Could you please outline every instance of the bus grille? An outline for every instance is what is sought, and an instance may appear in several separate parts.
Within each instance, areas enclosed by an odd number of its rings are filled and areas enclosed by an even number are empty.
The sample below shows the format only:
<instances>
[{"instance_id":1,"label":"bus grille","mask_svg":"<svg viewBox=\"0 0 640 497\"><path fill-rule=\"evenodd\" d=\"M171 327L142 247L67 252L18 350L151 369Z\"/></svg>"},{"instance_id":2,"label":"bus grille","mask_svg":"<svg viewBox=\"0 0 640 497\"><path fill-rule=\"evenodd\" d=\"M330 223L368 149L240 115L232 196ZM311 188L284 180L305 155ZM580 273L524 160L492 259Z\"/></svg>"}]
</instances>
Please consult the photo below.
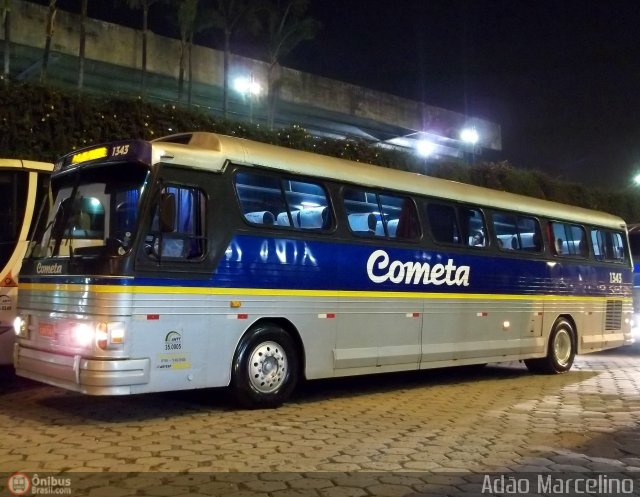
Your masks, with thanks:
<instances>
[{"instance_id":1,"label":"bus grille","mask_svg":"<svg viewBox=\"0 0 640 497\"><path fill-rule=\"evenodd\" d=\"M621 329L622 317L622 300L608 300L606 303L605 330L617 330Z\"/></svg>"}]
</instances>

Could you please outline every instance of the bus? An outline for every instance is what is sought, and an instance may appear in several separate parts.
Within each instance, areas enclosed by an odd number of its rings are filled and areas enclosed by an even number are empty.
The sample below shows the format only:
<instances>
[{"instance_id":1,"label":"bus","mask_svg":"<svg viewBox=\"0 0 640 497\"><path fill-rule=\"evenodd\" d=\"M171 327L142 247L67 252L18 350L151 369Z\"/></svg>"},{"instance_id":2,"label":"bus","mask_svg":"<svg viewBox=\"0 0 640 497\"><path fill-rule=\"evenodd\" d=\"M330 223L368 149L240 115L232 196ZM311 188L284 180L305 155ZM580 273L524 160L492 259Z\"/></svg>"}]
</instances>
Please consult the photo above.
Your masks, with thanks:
<instances>
[{"instance_id":1,"label":"bus","mask_svg":"<svg viewBox=\"0 0 640 497\"><path fill-rule=\"evenodd\" d=\"M273 408L288 400L300 380L523 360L530 371L563 374L571 369L575 355L616 347L630 342L632 268L625 223L614 215L411 173L205 132L176 134L151 141L127 140L94 146L63 156L56 164L42 216L38 220L22 269L14 363L18 375L85 394L116 395L227 386L241 406Z\"/></svg>"},{"instance_id":2,"label":"bus","mask_svg":"<svg viewBox=\"0 0 640 497\"><path fill-rule=\"evenodd\" d=\"M49 175L53 168L53 164L48 163L15 159L0 159L0 197L5 202L0 212L0 300L0 365L11 364L13 354L14 332L13 322L16 316L18 282L17 277L27 245L27 236L36 205L40 204Z\"/></svg>"}]
</instances>

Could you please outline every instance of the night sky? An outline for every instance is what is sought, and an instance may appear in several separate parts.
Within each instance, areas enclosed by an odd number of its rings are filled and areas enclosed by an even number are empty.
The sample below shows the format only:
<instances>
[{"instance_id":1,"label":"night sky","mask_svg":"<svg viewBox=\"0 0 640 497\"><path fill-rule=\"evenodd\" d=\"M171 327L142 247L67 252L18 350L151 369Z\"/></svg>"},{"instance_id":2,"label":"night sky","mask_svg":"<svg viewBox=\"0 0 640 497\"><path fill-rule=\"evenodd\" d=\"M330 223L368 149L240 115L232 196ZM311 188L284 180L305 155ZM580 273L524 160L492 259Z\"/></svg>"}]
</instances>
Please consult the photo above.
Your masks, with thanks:
<instances>
[{"instance_id":1,"label":"night sky","mask_svg":"<svg viewBox=\"0 0 640 497\"><path fill-rule=\"evenodd\" d=\"M635 170L640 171L640 5L637 1L545 0L315 0L312 12L324 25L316 40L297 49L288 64L302 70L378 89L497 122L502 128L503 151L498 158L506 159L516 166L540 169L568 180L626 188Z\"/></svg>"},{"instance_id":2,"label":"night sky","mask_svg":"<svg viewBox=\"0 0 640 497\"><path fill-rule=\"evenodd\" d=\"M503 150L499 155L483 155L480 159L507 160L515 166L540 169L560 178L618 188L627 188L635 171L640 172L640 3L634 0L311 0L310 15L322 23L322 28L315 40L301 44L282 62L285 66L383 91L493 121L501 125ZM90 13L109 16L119 15L111 0L89 0ZM151 28L161 34L168 15L167 7L153 6ZM253 55L250 45L258 42L236 39L235 50L244 55ZM60 7L77 11L78 0L59 0ZM129 13L123 17L130 25L139 18Z\"/></svg>"}]
</instances>

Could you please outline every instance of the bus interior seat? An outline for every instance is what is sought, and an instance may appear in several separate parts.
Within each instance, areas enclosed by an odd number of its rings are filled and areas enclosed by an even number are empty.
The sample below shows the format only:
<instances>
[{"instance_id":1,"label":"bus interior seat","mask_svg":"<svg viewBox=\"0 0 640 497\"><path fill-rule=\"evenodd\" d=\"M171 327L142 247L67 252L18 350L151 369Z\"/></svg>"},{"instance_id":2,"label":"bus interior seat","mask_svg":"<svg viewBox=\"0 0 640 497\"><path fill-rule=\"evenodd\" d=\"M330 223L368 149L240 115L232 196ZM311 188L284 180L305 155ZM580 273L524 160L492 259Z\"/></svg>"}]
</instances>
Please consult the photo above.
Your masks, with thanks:
<instances>
[{"instance_id":1,"label":"bus interior seat","mask_svg":"<svg viewBox=\"0 0 640 497\"><path fill-rule=\"evenodd\" d=\"M275 225L275 216L269 211L257 211L255 212L249 212L244 214L245 218L251 223L268 225Z\"/></svg>"},{"instance_id":2,"label":"bus interior seat","mask_svg":"<svg viewBox=\"0 0 640 497\"><path fill-rule=\"evenodd\" d=\"M284 212L279 213L276 219L276 224L280 226L290 226L288 214L285 210ZM300 227L300 211L291 211L291 215L293 222L294 227Z\"/></svg>"},{"instance_id":3,"label":"bus interior seat","mask_svg":"<svg viewBox=\"0 0 640 497\"><path fill-rule=\"evenodd\" d=\"M539 234L534 232L520 233L520 243L522 244L522 248L526 250L539 252L542 248L541 241Z\"/></svg>"},{"instance_id":4,"label":"bus interior seat","mask_svg":"<svg viewBox=\"0 0 640 497\"><path fill-rule=\"evenodd\" d=\"M376 228L376 216L372 213L354 213L348 215L348 219L350 227L353 232L360 233L374 233Z\"/></svg>"},{"instance_id":5,"label":"bus interior seat","mask_svg":"<svg viewBox=\"0 0 640 497\"><path fill-rule=\"evenodd\" d=\"M507 234L503 235L497 235L499 246L499 247L507 250L511 250L514 249L513 240L515 238L516 238L516 242L517 244L517 239L518 238L513 235Z\"/></svg>"},{"instance_id":6,"label":"bus interior seat","mask_svg":"<svg viewBox=\"0 0 640 497\"><path fill-rule=\"evenodd\" d=\"M515 235L513 235L511 239L511 248L515 250L519 249L520 247L519 240L518 242L518 237Z\"/></svg>"},{"instance_id":7,"label":"bus interior seat","mask_svg":"<svg viewBox=\"0 0 640 497\"><path fill-rule=\"evenodd\" d=\"M318 229L327 228L329 224L329 213L328 209L325 205L324 207L316 207L300 210L298 218L300 227L308 229Z\"/></svg>"},{"instance_id":8,"label":"bus interior seat","mask_svg":"<svg viewBox=\"0 0 640 497\"><path fill-rule=\"evenodd\" d=\"M399 219L393 219L386 222L387 228L388 236L394 238L397 236L397 231ZM376 236L385 236L383 223L382 220L376 222L375 232Z\"/></svg>"}]
</instances>

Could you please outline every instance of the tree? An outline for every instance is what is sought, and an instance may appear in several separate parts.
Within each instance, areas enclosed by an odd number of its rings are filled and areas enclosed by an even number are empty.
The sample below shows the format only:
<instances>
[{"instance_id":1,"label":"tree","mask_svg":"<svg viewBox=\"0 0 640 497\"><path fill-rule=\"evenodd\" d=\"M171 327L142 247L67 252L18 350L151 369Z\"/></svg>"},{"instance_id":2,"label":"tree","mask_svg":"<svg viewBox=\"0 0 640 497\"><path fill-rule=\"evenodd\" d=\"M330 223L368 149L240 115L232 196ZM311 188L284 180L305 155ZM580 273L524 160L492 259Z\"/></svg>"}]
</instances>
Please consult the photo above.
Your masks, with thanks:
<instances>
[{"instance_id":1,"label":"tree","mask_svg":"<svg viewBox=\"0 0 640 497\"><path fill-rule=\"evenodd\" d=\"M55 17L57 12L57 0L49 0L49 7L47 16L46 33L46 38L42 62L40 77L40 82L44 82L46 80L48 64L50 56L51 44L54 32Z\"/></svg>"},{"instance_id":2,"label":"tree","mask_svg":"<svg viewBox=\"0 0 640 497\"><path fill-rule=\"evenodd\" d=\"M4 33L4 56L3 77L5 84L8 84L10 71L10 59L11 37L11 33L10 29L11 25L10 15L11 9L11 0L2 0L0 4L2 7L2 23L4 27L3 31Z\"/></svg>"},{"instance_id":3,"label":"tree","mask_svg":"<svg viewBox=\"0 0 640 497\"><path fill-rule=\"evenodd\" d=\"M143 99L146 93L147 63L147 49L148 27L148 19L149 9L155 4L163 0L125 0L129 8L136 10L142 10L142 57L141 80L141 92Z\"/></svg>"},{"instance_id":4,"label":"tree","mask_svg":"<svg viewBox=\"0 0 640 497\"><path fill-rule=\"evenodd\" d=\"M267 4L265 20L268 38L268 127L273 128L275 118L277 102L282 81L280 61L288 55L302 41L313 39L321 27L318 21L309 17L305 17L309 4L309 0L269 0Z\"/></svg>"},{"instance_id":5,"label":"tree","mask_svg":"<svg viewBox=\"0 0 640 497\"><path fill-rule=\"evenodd\" d=\"M87 14L88 0L81 0L80 34L79 47L79 63L78 86L78 90L82 92L84 81L85 50L86 42L86 24Z\"/></svg>"},{"instance_id":6,"label":"tree","mask_svg":"<svg viewBox=\"0 0 640 497\"><path fill-rule=\"evenodd\" d=\"M209 21L212 27L221 31L223 35L224 48L223 57L223 113L225 119L228 115L229 83L230 41L233 34L244 25L254 30L258 27L257 20L254 15L258 6L257 0L214 0L215 5L206 12L206 17Z\"/></svg>"},{"instance_id":7,"label":"tree","mask_svg":"<svg viewBox=\"0 0 640 497\"><path fill-rule=\"evenodd\" d=\"M180 57L179 70L178 99L181 103L183 96L184 84L185 62L188 58L189 68L189 73L188 78L189 82L188 99L188 104L190 107L191 101L192 67L192 60L191 56L194 32L196 29L196 22L198 6L198 0L177 0L178 4L177 18L180 32Z\"/></svg>"}]
</instances>

